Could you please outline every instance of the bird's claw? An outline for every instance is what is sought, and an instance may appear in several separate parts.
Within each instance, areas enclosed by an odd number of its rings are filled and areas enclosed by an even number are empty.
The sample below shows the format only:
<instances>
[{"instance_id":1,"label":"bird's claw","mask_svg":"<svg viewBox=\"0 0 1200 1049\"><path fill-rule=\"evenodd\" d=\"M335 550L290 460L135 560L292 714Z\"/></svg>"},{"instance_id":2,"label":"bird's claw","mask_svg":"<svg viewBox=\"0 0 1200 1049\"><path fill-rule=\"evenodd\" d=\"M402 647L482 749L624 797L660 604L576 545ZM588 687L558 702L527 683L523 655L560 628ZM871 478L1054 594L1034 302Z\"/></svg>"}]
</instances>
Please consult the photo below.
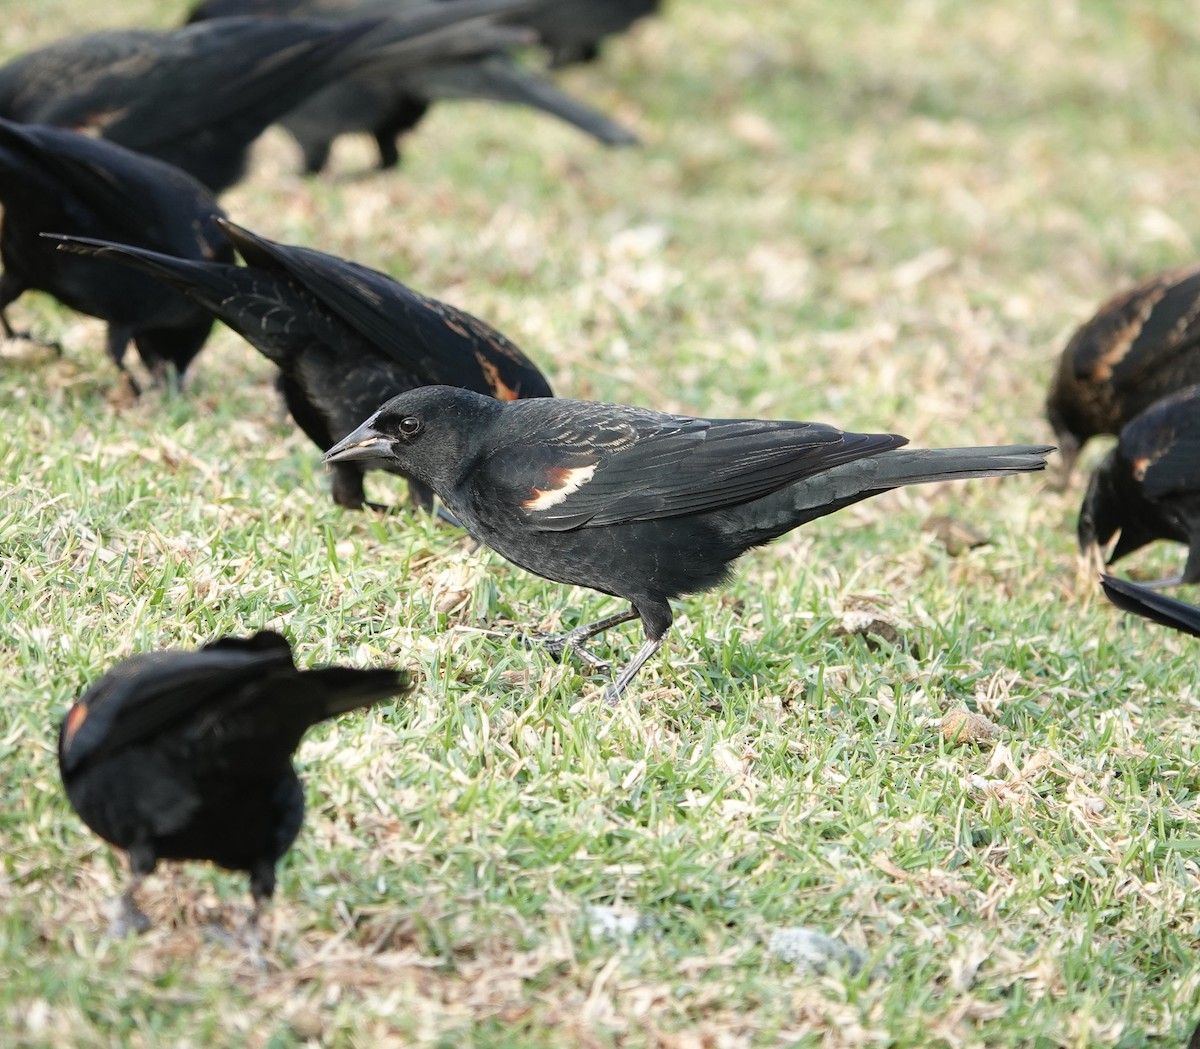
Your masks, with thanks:
<instances>
[{"instance_id":1,"label":"bird's claw","mask_svg":"<svg viewBox=\"0 0 1200 1049\"><path fill-rule=\"evenodd\" d=\"M3 335L6 340L27 342L42 349L48 349L54 352L56 356L62 357L64 353L63 347L58 341L44 339L36 336L29 330L10 330Z\"/></svg>"},{"instance_id":2,"label":"bird's claw","mask_svg":"<svg viewBox=\"0 0 1200 1049\"><path fill-rule=\"evenodd\" d=\"M110 899L106 907L109 919L108 937L114 939L122 939L132 934L139 935L147 931L151 924L150 920L136 905L130 896L127 894Z\"/></svg>"},{"instance_id":3,"label":"bird's claw","mask_svg":"<svg viewBox=\"0 0 1200 1049\"><path fill-rule=\"evenodd\" d=\"M574 655L590 672L605 675L611 673L611 664L607 661L595 656L584 646L583 641L569 633L558 635L537 635L522 638L522 642L526 648L542 648L549 652L552 657L561 662L569 653Z\"/></svg>"}]
</instances>

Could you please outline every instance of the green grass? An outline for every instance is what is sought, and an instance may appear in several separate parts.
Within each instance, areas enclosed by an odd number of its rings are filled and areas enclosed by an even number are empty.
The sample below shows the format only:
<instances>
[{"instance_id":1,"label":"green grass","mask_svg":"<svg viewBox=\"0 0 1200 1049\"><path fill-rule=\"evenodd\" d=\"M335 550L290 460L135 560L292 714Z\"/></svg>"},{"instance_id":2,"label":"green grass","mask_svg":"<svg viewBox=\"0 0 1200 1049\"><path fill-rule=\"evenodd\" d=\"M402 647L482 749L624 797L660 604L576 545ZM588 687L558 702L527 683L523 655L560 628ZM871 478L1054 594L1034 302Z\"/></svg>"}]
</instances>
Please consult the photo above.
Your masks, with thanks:
<instances>
[{"instance_id":1,"label":"green grass","mask_svg":"<svg viewBox=\"0 0 1200 1049\"><path fill-rule=\"evenodd\" d=\"M315 450L278 412L267 363L223 329L198 360L188 395L119 402L96 323L29 293L9 311L15 322L65 342L62 360L21 343L0 346L0 690L0 1026L6 1046L291 1046L1094 1046L1182 1045L1197 1016L1198 697L1193 643L1110 609L1074 549L1074 520L1087 467L1062 494L1037 477L904 491L857 506L746 558L728 590L681 600L671 640L615 711L596 700L605 682L521 648L511 630L574 624L617 607L600 596L535 579L429 521L348 514L332 506ZM364 142L341 144L331 179L303 181L283 135L264 139L251 177L224 200L232 217L272 237L317 245L383 269L489 319L542 364L560 392L711 414L817 418L940 444L1046 440L1043 393L1066 333L1123 283L1196 257L1200 44L1190 4L800 4L675 0L666 13L562 81L637 127L645 148L612 153L533 115L446 104L411 138L402 172L357 178L371 156ZM142 898L156 926L138 941L105 941L101 904L123 880L124 862L84 829L61 793L54 752L57 723L75 696L121 656L266 626L285 630L303 662L406 663L423 679L413 698L315 731L299 753L310 816L281 873L264 973L241 951L204 938L211 921L236 928L247 912L246 879L199 864L161 868ZM184 5L138 0L87 7L63 1L14 5L0 28L0 58L91 24L177 20ZM802 972L770 954L771 933L801 924L866 951L865 971ZM942 740L941 714L965 706L993 719L1003 737L979 749ZM979 529L991 542L954 558L920 526L943 513ZM844 612L863 607L896 624L895 645L838 631ZM593 905L641 916L638 932L613 939L588 927ZM1151 578L1177 566L1182 550L1163 546L1120 567ZM633 652L635 630L603 639L618 662ZM403 484L371 475L374 496L401 499Z\"/></svg>"}]
</instances>

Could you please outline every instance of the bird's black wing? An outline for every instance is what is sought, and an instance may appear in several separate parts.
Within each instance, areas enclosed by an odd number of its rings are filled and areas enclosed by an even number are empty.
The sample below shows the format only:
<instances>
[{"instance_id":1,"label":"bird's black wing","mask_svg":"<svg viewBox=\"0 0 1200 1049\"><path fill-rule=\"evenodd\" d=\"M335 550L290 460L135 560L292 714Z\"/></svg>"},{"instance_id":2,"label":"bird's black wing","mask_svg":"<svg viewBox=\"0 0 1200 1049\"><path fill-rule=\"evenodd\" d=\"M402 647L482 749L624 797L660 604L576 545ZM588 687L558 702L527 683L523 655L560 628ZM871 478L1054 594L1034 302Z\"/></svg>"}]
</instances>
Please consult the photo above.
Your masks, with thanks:
<instances>
[{"instance_id":1,"label":"bird's black wing","mask_svg":"<svg viewBox=\"0 0 1200 1049\"><path fill-rule=\"evenodd\" d=\"M1200 386L1186 388L1157 403L1129 423L1123 430L1119 440L1119 454L1130 464L1134 478L1141 483L1146 498L1157 499L1183 492L1200 491Z\"/></svg>"},{"instance_id":2,"label":"bird's black wing","mask_svg":"<svg viewBox=\"0 0 1200 1049\"><path fill-rule=\"evenodd\" d=\"M1088 382L1112 382L1118 385L1133 383L1200 338L1200 267L1190 267L1162 273L1114 297L1100 307L1093 319L1080 328L1073 340L1072 365L1076 378Z\"/></svg>"},{"instance_id":3,"label":"bird's black wing","mask_svg":"<svg viewBox=\"0 0 1200 1049\"><path fill-rule=\"evenodd\" d=\"M49 126L21 125L0 119L0 145L19 150L92 211L114 237L126 233L135 243L174 246L195 242L212 258L225 253L211 218L222 213L211 194L195 179L173 166L144 155L134 153L117 144Z\"/></svg>"},{"instance_id":4,"label":"bird's black wing","mask_svg":"<svg viewBox=\"0 0 1200 1049\"><path fill-rule=\"evenodd\" d=\"M1106 574L1100 578L1107 598L1120 609L1194 636L1200 636L1200 608L1171 597L1143 585Z\"/></svg>"},{"instance_id":5,"label":"bird's black wing","mask_svg":"<svg viewBox=\"0 0 1200 1049\"><path fill-rule=\"evenodd\" d=\"M566 401L536 402L536 412L525 413L539 423L488 459L487 475L523 507L531 524L546 530L566 530L586 526L610 525L707 512L752 501L820 471L904 444L906 439L892 434L849 434L823 424L745 419L715 420L665 415L627 407ZM516 422L521 416L510 410L506 417Z\"/></svg>"},{"instance_id":6,"label":"bird's black wing","mask_svg":"<svg viewBox=\"0 0 1200 1049\"><path fill-rule=\"evenodd\" d=\"M294 674L290 650L284 642L282 647L276 645L233 647L211 646L200 652L158 652L132 657L115 666L73 706L64 723L61 744L64 771L70 771L82 762L112 754L154 735L210 705L227 699L247 684L279 673Z\"/></svg>"},{"instance_id":7,"label":"bird's black wing","mask_svg":"<svg viewBox=\"0 0 1200 1049\"><path fill-rule=\"evenodd\" d=\"M220 224L248 264L286 274L306 288L382 353L429 383L458 386L504 400L551 395L550 387L539 371L517 347L489 325L456 308L421 295L380 272L313 249L278 244L224 220Z\"/></svg>"}]
</instances>

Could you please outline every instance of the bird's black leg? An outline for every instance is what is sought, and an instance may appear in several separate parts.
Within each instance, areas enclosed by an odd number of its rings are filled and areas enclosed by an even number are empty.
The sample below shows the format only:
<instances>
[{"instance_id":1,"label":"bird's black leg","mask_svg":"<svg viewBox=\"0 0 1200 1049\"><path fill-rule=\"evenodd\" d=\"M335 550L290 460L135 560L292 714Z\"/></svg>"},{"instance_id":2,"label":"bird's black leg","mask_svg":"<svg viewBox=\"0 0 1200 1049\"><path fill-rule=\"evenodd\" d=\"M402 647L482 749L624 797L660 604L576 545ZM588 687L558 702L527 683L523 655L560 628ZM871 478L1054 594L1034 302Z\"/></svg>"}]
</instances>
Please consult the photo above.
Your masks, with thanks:
<instances>
[{"instance_id":1,"label":"bird's black leg","mask_svg":"<svg viewBox=\"0 0 1200 1049\"><path fill-rule=\"evenodd\" d=\"M643 666L659 649L663 642L663 637L654 638L648 638L629 662L622 670L615 682L605 690L604 699L610 705L615 704Z\"/></svg>"},{"instance_id":2,"label":"bird's black leg","mask_svg":"<svg viewBox=\"0 0 1200 1049\"><path fill-rule=\"evenodd\" d=\"M21 339L55 351L58 356L62 356L63 351L59 342L35 338L29 330L17 331L13 329L5 313L6 308L27 289L27 285L9 272L0 273L0 327L6 339Z\"/></svg>"},{"instance_id":3,"label":"bird's black leg","mask_svg":"<svg viewBox=\"0 0 1200 1049\"><path fill-rule=\"evenodd\" d=\"M332 495L336 504L348 509L368 509L382 513L391 512L392 508L384 504L372 503L366 499L364 484L364 472L357 464L339 463L332 465L333 476L332 485Z\"/></svg>"},{"instance_id":4,"label":"bird's black leg","mask_svg":"<svg viewBox=\"0 0 1200 1049\"><path fill-rule=\"evenodd\" d=\"M137 906L136 895L147 876L154 870L156 859L153 849L136 845L129 850L131 873L129 882L123 894L109 901L110 923L107 935L113 938L122 938L132 933L143 933L150 927L150 920Z\"/></svg>"},{"instance_id":5,"label":"bird's black leg","mask_svg":"<svg viewBox=\"0 0 1200 1049\"><path fill-rule=\"evenodd\" d=\"M609 663L591 654L584 646L584 642L611 627L622 624L636 618L639 613L632 606L629 610L612 615L594 623L582 625L560 635L544 635L526 639L525 643L529 646L544 647L556 658L561 660L569 651L594 673L609 673L612 667Z\"/></svg>"},{"instance_id":6,"label":"bird's black leg","mask_svg":"<svg viewBox=\"0 0 1200 1049\"><path fill-rule=\"evenodd\" d=\"M106 349L110 358L121 373L122 377L127 383L135 396L140 396L141 392L140 386L126 367L124 361L125 356L132 334L130 329L110 323L107 330L106 343Z\"/></svg>"},{"instance_id":7,"label":"bird's black leg","mask_svg":"<svg viewBox=\"0 0 1200 1049\"><path fill-rule=\"evenodd\" d=\"M378 166L379 170L385 171L398 166L400 159L400 153L396 141L396 133L390 126L378 130L373 133L379 156Z\"/></svg>"},{"instance_id":8,"label":"bird's black leg","mask_svg":"<svg viewBox=\"0 0 1200 1049\"><path fill-rule=\"evenodd\" d=\"M614 705L620 698L649 658L659 650L665 636L673 621L673 616L669 603L662 599L652 599L644 597L633 606L643 622L646 639L635 655L622 670L614 683L605 690L604 699L610 705Z\"/></svg>"},{"instance_id":9,"label":"bird's black leg","mask_svg":"<svg viewBox=\"0 0 1200 1049\"><path fill-rule=\"evenodd\" d=\"M276 879L274 860L264 860L251 871L251 893L253 901L253 907L248 918L245 934L245 944L250 955L251 961L255 968L266 969L266 964L263 953L262 919L268 908L274 893Z\"/></svg>"},{"instance_id":10,"label":"bird's black leg","mask_svg":"<svg viewBox=\"0 0 1200 1049\"><path fill-rule=\"evenodd\" d=\"M122 938L132 933L140 934L150 928L150 920L137 906L135 897L144 880L144 876L135 874L131 878L124 893L110 900L108 909L110 921L108 935L112 938Z\"/></svg>"}]
</instances>

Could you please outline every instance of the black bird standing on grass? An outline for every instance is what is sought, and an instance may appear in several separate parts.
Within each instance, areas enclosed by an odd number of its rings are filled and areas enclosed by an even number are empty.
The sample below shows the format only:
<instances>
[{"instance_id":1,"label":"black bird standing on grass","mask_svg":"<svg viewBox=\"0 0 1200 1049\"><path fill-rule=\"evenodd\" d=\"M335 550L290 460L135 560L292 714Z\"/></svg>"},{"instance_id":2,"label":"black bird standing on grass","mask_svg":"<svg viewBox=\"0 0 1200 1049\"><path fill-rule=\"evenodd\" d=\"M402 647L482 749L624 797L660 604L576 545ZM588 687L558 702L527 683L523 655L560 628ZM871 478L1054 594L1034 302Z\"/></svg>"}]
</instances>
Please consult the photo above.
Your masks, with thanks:
<instances>
[{"instance_id":1,"label":"black bird standing on grass","mask_svg":"<svg viewBox=\"0 0 1200 1049\"><path fill-rule=\"evenodd\" d=\"M119 934L146 928L149 922L136 906L135 892L160 860L210 860L227 869L248 872L255 908L253 921L275 890L275 866L297 836L303 821L304 793L291 759L307 730L319 722L408 691L411 684L407 673L389 669L365 670L333 666L304 671L295 668L289 643L280 635L263 631L247 639L223 638L195 652L165 651L135 656L119 663L81 697L62 721L58 748L60 769L70 803L91 830L129 854L132 881L119 902L112 932Z\"/></svg>"},{"instance_id":2,"label":"black bird standing on grass","mask_svg":"<svg viewBox=\"0 0 1200 1049\"><path fill-rule=\"evenodd\" d=\"M173 30L127 29L105 31L61 40L18 57L0 68L0 117L25 123L49 124L95 134L180 167L218 194L243 176L250 146L265 128L355 62L342 55L379 21L258 20L224 19Z\"/></svg>"},{"instance_id":3,"label":"black bird standing on grass","mask_svg":"<svg viewBox=\"0 0 1200 1049\"><path fill-rule=\"evenodd\" d=\"M452 384L500 399L553 396L548 382L521 350L489 325L450 305L422 296L382 273L315 250L278 244L222 219L221 226L247 263L246 267L175 259L121 245L71 239L59 241L65 250L93 255L142 271L178 290L233 328L280 368L280 386L291 414L301 428L324 452L390 397L423 384ZM359 508L366 504L363 477L367 464L358 461L334 464L333 497L340 506ZM393 462L381 460L368 464L409 478L409 501L428 510L432 505L432 491Z\"/></svg>"},{"instance_id":4,"label":"black bird standing on grass","mask_svg":"<svg viewBox=\"0 0 1200 1049\"><path fill-rule=\"evenodd\" d=\"M114 239L194 260L233 262L233 251L215 221L223 214L209 192L194 178L166 163L133 152L118 145L59 128L15 124L0 119L0 203L3 207L0 242L4 270L0 280L0 325L10 339L15 334L3 310L28 289L47 292L69 307L108 322L107 352L119 369L131 339L150 372L163 381L171 371L177 384L204 343L213 324L211 315L176 291L139 274L107 262L65 255L39 235L45 231Z\"/></svg>"},{"instance_id":5,"label":"black bird standing on grass","mask_svg":"<svg viewBox=\"0 0 1200 1049\"><path fill-rule=\"evenodd\" d=\"M550 580L585 586L630 601L632 608L550 640L553 650L571 649L598 670L603 665L583 653L582 642L608 628L640 616L647 639L605 695L615 701L659 647L672 621L671 598L715 587L727 579L733 561L750 548L762 545L805 523L887 489L918 483L1043 470L1048 447L1020 446L897 451L907 440L899 435L845 433L825 424L747 419L718 420L669 415L630 406L558 399L501 402L444 386L419 389L394 398L326 454L326 462L385 460L433 489L470 534L516 564Z\"/></svg>"},{"instance_id":6,"label":"black bird standing on grass","mask_svg":"<svg viewBox=\"0 0 1200 1049\"><path fill-rule=\"evenodd\" d=\"M1200 265L1162 273L1113 297L1099 308L1096 314L1076 331L1063 352L1048 395L1047 414L1059 444L1065 475L1069 472L1085 442L1095 435L1120 433L1123 426L1158 399L1200 379Z\"/></svg>"},{"instance_id":7,"label":"black bird standing on grass","mask_svg":"<svg viewBox=\"0 0 1200 1049\"><path fill-rule=\"evenodd\" d=\"M1106 561L1110 565L1155 540L1168 539L1187 544L1188 554L1181 576L1154 584L1160 586L1200 582L1200 385L1187 387L1153 404L1123 427L1117 444L1094 471L1082 504L1078 524L1078 539L1082 550L1107 546L1119 531L1119 536Z\"/></svg>"},{"instance_id":8,"label":"black bird standing on grass","mask_svg":"<svg viewBox=\"0 0 1200 1049\"><path fill-rule=\"evenodd\" d=\"M1128 580L1105 574L1101 579L1103 590L1110 601L1120 609L1193 636L1200 637L1200 608L1166 595L1151 587Z\"/></svg>"},{"instance_id":9,"label":"black bird standing on grass","mask_svg":"<svg viewBox=\"0 0 1200 1049\"><path fill-rule=\"evenodd\" d=\"M514 62L508 52L514 44L530 39L514 29L522 25L529 3L514 3L507 34L496 26L470 28L457 36L453 50L407 66L378 64L353 70L322 91L305 100L280 121L302 146L306 173L315 174L326 165L332 142L341 134L365 131L375 137L381 170L395 166L400 159L396 138L415 128L435 101L451 99L472 99L527 106L559 118L607 145L633 145L638 137L603 114L569 96L551 82ZM429 6L427 0L206 0L193 8L188 21L198 24L215 16L250 15L261 17L407 17Z\"/></svg>"}]
</instances>

